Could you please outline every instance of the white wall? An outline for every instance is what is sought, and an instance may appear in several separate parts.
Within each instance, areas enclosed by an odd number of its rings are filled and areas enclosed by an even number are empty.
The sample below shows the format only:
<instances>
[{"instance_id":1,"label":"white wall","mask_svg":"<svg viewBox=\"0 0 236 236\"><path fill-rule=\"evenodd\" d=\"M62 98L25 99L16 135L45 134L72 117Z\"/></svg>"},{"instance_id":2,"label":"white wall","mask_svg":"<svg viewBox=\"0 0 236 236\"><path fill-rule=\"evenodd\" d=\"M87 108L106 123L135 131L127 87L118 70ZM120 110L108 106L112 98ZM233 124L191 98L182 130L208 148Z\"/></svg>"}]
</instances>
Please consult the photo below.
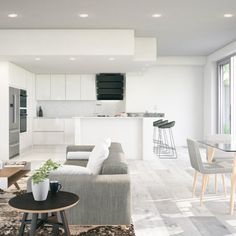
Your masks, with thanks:
<instances>
[{"instance_id":1,"label":"white wall","mask_svg":"<svg viewBox=\"0 0 236 236\"><path fill-rule=\"evenodd\" d=\"M173 129L176 143L177 146L186 145L186 138L191 137L189 138L201 139L203 135L203 66L158 66L151 68L143 74L126 74L126 112L139 112L143 111L156 112L161 112L165 113L167 119L176 121L176 125Z\"/></svg>"},{"instance_id":2,"label":"white wall","mask_svg":"<svg viewBox=\"0 0 236 236\"><path fill-rule=\"evenodd\" d=\"M9 70L9 66L8 62L0 62L0 96L1 94L0 103L0 112L1 110L0 119L0 160L8 160L9 158L9 105L8 107L9 101L9 82L8 78Z\"/></svg>"},{"instance_id":3,"label":"white wall","mask_svg":"<svg viewBox=\"0 0 236 236\"><path fill-rule=\"evenodd\" d=\"M204 136L206 137L211 134L213 134L217 132L217 61L218 61L234 53L236 53L236 41L222 48L211 54L207 57L207 61L204 70Z\"/></svg>"}]
</instances>

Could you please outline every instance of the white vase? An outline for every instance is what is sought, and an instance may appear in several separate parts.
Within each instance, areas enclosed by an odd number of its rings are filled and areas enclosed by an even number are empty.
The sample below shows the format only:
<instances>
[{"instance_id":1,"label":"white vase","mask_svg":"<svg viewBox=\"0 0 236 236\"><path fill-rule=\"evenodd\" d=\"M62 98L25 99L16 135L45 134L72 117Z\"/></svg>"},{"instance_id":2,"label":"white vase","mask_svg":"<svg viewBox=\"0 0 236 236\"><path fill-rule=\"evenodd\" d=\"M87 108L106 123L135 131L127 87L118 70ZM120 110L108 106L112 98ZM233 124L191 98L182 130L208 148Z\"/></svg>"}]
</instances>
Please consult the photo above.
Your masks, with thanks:
<instances>
[{"instance_id":1,"label":"white vase","mask_svg":"<svg viewBox=\"0 0 236 236\"><path fill-rule=\"evenodd\" d=\"M47 199L49 188L49 179L45 179L44 181L36 184L33 183L33 181L31 181L31 184L33 196L35 201L43 201Z\"/></svg>"}]
</instances>

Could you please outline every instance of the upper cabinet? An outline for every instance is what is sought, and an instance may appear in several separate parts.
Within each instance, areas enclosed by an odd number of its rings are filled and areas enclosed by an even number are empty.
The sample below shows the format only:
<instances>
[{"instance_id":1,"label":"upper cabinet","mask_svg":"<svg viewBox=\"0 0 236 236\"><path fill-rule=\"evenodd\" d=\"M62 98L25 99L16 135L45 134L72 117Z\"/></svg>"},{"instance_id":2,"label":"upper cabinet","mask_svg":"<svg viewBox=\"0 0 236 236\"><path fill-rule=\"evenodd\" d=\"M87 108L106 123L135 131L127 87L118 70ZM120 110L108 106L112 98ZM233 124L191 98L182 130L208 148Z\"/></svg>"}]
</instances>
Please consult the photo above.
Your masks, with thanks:
<instances>
[{"instance_id":1,"label":"upper cabinet","mask_svg":"<svg viewBox=\"0 0 236 236\"><path fill-rule=\"evenodd\" d=\"M9 85L13 87L21 89L25 89L27 88L26 79L27 75L26 74L26 70L12 63L9 63Z\"/></svg>"},{"instance_id":2,"label":"upper cabinet","mask_svg":"<svg viewBox=\"0 0 236 236\"><path fill-rule=\"evenodd\" d=\"M90 74L88 75L81 75L81 100L96 100L96 91L95 76L94 74Z\"/></svg>"},{"instance_id":3,"label":"upper cabinet","mask_svg":"<svg viewBox=\"0 0 236 236\"><path fill-rule=\"evenodd\" d=\"M65 79L65 75L59 74L54 74L52 75L51 76L51 100L65 100L66 96L66 90L65 83L66 85Z\"/></svg>"},{"instance_id":4,"label":"upper cabinet","mask_svg":"<svg viewBox=\"0 0 236 236\"><path fill-rule=\"evenodd\" d=\"M92 100L96 100L96 83L95 74L66 74L68 75L60 74L51 74L53 75L45 74L37 74L36 77L36 99L39 100L88 100L86 101Z\"/></svg>"},{"instance_id":5,"label":"upper cabinet","mask_svg":"<svg viewBox=\"0 0 236 236\"><path fill-rule=\"evenodd\" d=\"M51 79L49 74L39 74L37 75L36 76L36 99L39 100L51 100Z\"/></svg>"},{"instance_id":6,"label":"upper cabinet","mask_svg":"<svg viewBox=\"0 0 236 236\"><path fill-rule=\"evenodd\" d=\"M81 75L77 75L79 74L75 75L66 75L66 100L80 100L81 98Z\"/></svg>"}]
</instances>

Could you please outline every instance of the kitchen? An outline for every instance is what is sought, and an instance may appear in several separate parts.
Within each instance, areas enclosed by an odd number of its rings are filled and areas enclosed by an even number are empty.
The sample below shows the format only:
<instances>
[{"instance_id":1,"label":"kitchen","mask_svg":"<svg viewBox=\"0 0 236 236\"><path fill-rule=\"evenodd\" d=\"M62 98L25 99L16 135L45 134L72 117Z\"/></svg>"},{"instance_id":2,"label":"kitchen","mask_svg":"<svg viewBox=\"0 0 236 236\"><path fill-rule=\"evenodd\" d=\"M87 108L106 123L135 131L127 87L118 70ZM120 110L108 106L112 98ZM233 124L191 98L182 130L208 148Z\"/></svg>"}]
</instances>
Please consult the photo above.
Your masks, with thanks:
<instances>
[{"instance_id":1,"label":"kitchen","mask_svg":"<svg viewBox=\"0 0 236 236\"><path fill-rule=\"evenodd\" d=\"M4 42L0 47L0 53L5 56L5 61L1 61L0 66L1 83L0 90L2 97L0 104L1 110L6 115L1 117L0 125L2 129L1 137L1 155L7 160L9 156L8 144L9 136L8 114L9 110L8 93L9 87L27 90L27 132L20 133L20 153L37 146L50 145L63 145L95 142L100 136L95 137L95 133L103 133L95 128L113 121L112 127L117 127L124 122L123 128L126 132L128 126L132 135L124 141L130 159L150 159L153 144L152 137L153 131L152 122L159 118L141 118L148 111L145 116L151 116L156 113L164 113L166 119L175 120L178 125L174 128L174 135L177 146L185 145L186 134L201 137L202 133L200 129L195 128L195 124L202 124L202 101L198 95L202 93L203 67L205 61L203 57L181 58L156 58L156 41L152 38L143 38L135 37L133 30L65 30L56 30L52 31L42 30L1 30L0 35L4 36ZM108 73L125 75L123 95L123 99L106 101L97 99L97 91L96 74ZM89 122L94 124L89 133L83 132L79 134L79 129L74 129L82 122L84 126L92 127ZM27 43L23 41L24 55L18 48L17 38L24 38L27 34ZM43 40L47 36L47 42L40 49L36 43L39 38ZM43 118L37 117L40 105L43 111ZM136 117L112 117L116 115L125 116L127 112ZM65 48L60 47L66 42L72 42ZM87 42L88 32L93 41ZM6 42L11 39L11 48ZM80 45L76 43L76 37L80 41ZM120 140L120 135L112 137ZM112 116L96 118L98 115L103 116ZM186 117L181 114L191 114ZM179 110L180 104L182 104L180 113ZM99 51L96 44L100 45ZM146 129L146 121L149 121ZM148 153L144 147L148 147Z\"/></svg>"}]
</instances>

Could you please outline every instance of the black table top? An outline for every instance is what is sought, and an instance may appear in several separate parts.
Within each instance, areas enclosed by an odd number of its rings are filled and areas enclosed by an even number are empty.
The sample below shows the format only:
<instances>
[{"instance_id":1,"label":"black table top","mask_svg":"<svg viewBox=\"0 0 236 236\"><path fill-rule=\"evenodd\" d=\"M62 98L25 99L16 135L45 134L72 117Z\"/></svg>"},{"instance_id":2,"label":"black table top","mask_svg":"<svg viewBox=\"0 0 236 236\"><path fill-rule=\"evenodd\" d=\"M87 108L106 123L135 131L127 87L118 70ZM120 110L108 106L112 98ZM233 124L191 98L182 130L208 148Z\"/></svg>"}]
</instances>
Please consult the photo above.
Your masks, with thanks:
<instances>
[{"instance_id":1,"label":"black table top","mask_svg":"<svg viewBox=\"0 0 236 236\"><path fill-rule=\"evenodd\" d=\"M79 197L75 194L69 192L59 191L59 192L55 194L51 194L50 190L47 199L44 201L35 201L31 192L20 195L10 199L9 204L12 207L18 210L18 211L32 213L42 213L55 212L65 210L70 208L76 205L79 201Z\"/></svg>"},{"instance_id":2,"label":"black table top","mask_svg":"<svg viewBox=\"0 0 236 236\"><path fill-rule=\"evenodd\" d=\"M232 141L230 142L225 143L221 142L216 142L205 140L201 141L197 141L200 143L214 148L219 149L226 152L236 152L236 143Z\"/></svg>"}]
</instances>

